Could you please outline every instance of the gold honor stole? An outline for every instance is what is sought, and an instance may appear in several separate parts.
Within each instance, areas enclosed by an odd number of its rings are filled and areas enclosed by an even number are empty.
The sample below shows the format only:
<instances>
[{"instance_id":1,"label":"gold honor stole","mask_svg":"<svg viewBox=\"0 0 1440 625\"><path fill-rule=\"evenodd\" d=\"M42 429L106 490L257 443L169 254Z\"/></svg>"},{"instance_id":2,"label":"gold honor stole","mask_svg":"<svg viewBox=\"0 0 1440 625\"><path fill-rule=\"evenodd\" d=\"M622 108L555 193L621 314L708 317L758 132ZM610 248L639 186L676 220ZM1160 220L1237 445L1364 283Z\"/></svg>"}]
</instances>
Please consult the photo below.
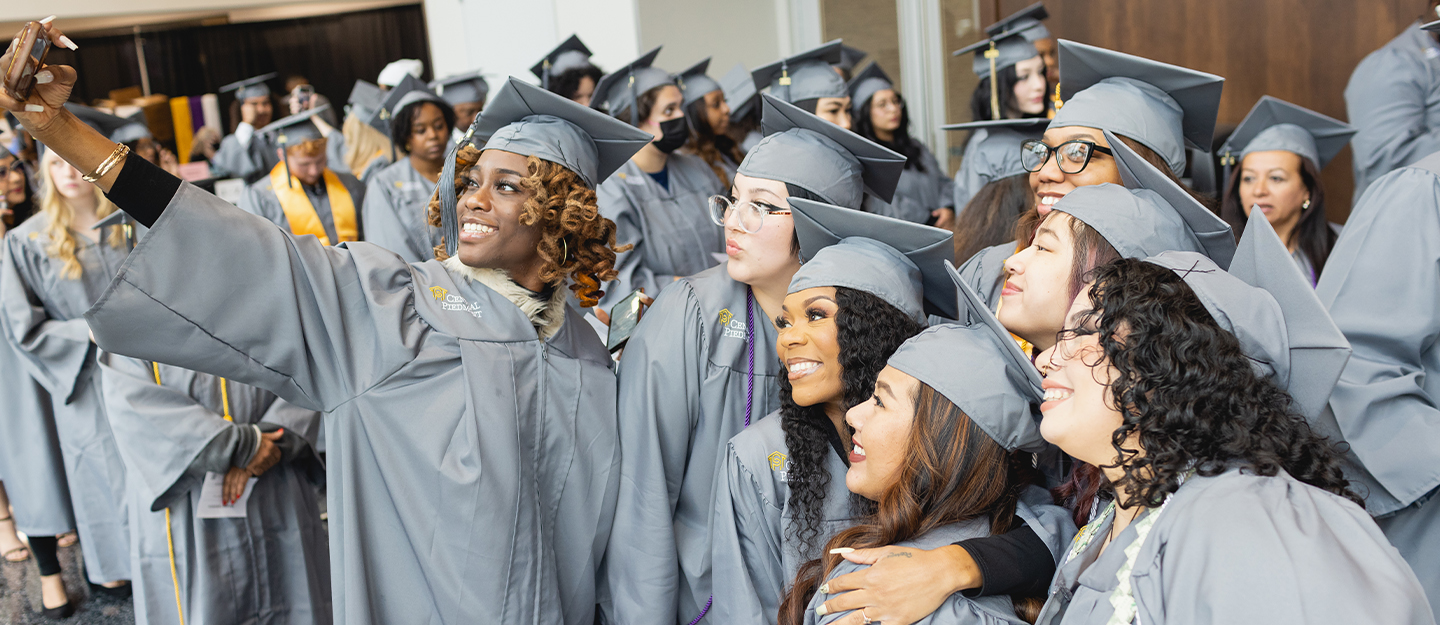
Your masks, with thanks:
<instances>
[{"instance_id":1,"label":"gold honor stole","mask_svg":"<svg viewBox=\"0 0 1440 625\"><path fill-rule=\"evenodd\" d=\"M289 176L283 161L272 169L269 176L272 188L289 223L291 232L296 235L314 235L325 245L332 245L314 207L299 180ZM322 173L337 234L341 242L358 240L355 206L349 193L336 174L327 168ZM290 186L287 178L295 184Z\"/></svg>"}]
</instances>

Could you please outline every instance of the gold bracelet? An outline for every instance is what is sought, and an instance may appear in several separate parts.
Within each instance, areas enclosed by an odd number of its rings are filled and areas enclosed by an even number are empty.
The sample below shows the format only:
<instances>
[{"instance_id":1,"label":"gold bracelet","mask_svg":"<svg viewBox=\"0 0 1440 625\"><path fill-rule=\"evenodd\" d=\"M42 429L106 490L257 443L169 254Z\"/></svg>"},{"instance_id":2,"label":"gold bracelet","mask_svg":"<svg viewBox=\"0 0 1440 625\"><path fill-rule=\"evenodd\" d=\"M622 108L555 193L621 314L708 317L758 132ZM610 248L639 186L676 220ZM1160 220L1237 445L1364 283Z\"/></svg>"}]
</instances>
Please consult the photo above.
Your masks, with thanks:
<instances>
[{"instance_id":1,"label":"gold bracelet","mask_svg":"<svg viewBox=\"0 0 1440 625\"><path fill-rule=\"evenodd\" d=\"M94 173L81 176L87 182L94 183L99 179L106 175L114 166L123 160L130 153L130 149L124 143L117 143L115 149L98 167Z\"/></svg>"}]
</instances>

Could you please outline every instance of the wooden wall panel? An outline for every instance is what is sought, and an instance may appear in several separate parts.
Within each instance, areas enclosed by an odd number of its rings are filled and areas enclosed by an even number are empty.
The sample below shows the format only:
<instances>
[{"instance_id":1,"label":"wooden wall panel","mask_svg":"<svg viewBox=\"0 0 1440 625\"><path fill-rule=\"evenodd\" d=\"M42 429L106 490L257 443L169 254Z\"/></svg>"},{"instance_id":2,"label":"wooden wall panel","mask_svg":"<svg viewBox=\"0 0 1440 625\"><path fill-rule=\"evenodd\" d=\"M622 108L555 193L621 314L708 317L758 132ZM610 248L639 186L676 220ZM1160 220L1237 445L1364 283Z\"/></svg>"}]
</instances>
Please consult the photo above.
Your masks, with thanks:
<instances>
[{"instance_id":1,"label":"wooden wall panel","mask_svg":"<svg viewBox=\"0 0 1440 625\"><path fill-rule=\"evenodd\" d=\"M1271 95L1340 119L1347 119L1343 93L1352 71L1364 56L1391 40L1426 10L1425 0L1052 0L1046 3L1051 15L1047 25L1056 36L1213 73L1227 78L1217 124L1234 127L1262 95ZM1345 149L1322 173L1331 220L1342 222L1348 213L1353 186L1350 149ZM986 24L1028 5L1033 0L987 0L982 7Z\"/></svg>"}]
</instances>

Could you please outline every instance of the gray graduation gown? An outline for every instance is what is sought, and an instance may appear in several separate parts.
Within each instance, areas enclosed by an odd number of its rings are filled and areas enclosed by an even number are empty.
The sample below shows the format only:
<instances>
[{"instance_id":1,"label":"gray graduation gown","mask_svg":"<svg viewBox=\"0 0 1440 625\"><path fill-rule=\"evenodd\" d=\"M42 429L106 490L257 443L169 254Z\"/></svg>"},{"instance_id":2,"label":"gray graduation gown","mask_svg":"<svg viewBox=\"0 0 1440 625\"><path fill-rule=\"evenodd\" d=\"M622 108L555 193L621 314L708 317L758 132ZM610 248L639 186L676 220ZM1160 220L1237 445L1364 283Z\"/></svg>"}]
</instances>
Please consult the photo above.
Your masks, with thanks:
<instances>
[{"instance_id":1,"label":"gray graduation gown","mask_svg":"<svg viewBox=\"0 0 1440 625\"><path fill-rule=\"evenodd\" d=\"M662 187L630 160L596 188L600 213L616 223L617 245L631 244L634 248L617 256L616 265L619 277L605 286L606 294L599 304L607 309L638 288L644 287L648 296L654 297L673 282L675 277L692 275L719 264L712 254L723 253L724 243L722 229L713 223L708 214L708 197L726 192L706 163L696 157L678 153L670 155L667 162L669 189Z\"/></svg>"},{"instance_id":2,"label":"gray graduation gown","mask_svg":"<svg viewBox=\"0 0 1440 625\"><path fill-rule=\"evenodd\" d=\"M1265 623L1269 625L1431 624L1435 621L1414 576L1365 512L1353 503L1287 476L1261 477L1233 470L1214 477L1192 477L1176 492L1139 550L1130 576L1139 622L1148 625ZM1110 524L1108 518L1086 550L1059 567L1037 625L1104 625L1114 613L1109 597L1118 583L1117 574L1137 534L1132 522L1102 554L1098 552Z\"/></svg>"},{"instance_id":3,"label":"gray graduation gown","mask_svg":"<svg viewBox=\"0 0 1440 625\"><path fill-rule=\"evenodd\" d=\"M957 213L963 211L970 201L988 181L981 174L981 163L984 159L977 156L987 152L1001 150L1013 150L1019 153L1021 143L1027 140L1043 138L1045 126L1039 125L1029 129L1018 129L1000 127L975 129L966 144L964 158L953 179L953 206Z\"/></svg>"},{"instance_id":4,"label":"gray graduation gown","mask_svg":"<svg viewBox=\"0 0 1440 625\"><path fill-rule=\"evenodd\" d=\"M271 181L268 176L247 186L239 206L249 212L269 220L287 231L291 230L288 220L272 186ZM317 185L301 185L315 210L320 221L330 241L339 242L325 184L322 179ZM357 226L361 233L361 240L365 240L362 217L364 203L365 187L352 175L336 171L336 176L350 194L356 213Z\"/></svg>"},{"instance_id":5,"label":"gray graduation gown","mask_svg":"<svg viewBox=\"0 0 1440 625\"><path fill-rule=\"evenodd\" d=\"M670 285L647 311L626 347L620 366L618 399L623 454L619 500L605 568L613 608L607 621L618 623L687 623L702 612L710 596L711 521L716 477L721 473L729 440L746 427L747 394L751 393L747 341L747 286L730 278L725 263ZM774 350L777 332L758 303L752 305L754 372L751 424L778 408L778 362Z\"/></svg>"},{"instance_id":6,"label":"gray graduation gown","mask_svg":"<svg viewBox=\"0 0 1440 625\"><path fill-rule=\"evenodd\" d=\"M4 484L13 512L16 529L30 536L50 536L74 530L75 524L63 459L49 396L30 376L9 341L0 340L0 417L0 479Z\"/></svg>"},{"instance_id":7,"label":"gray graduation gown","mask_svg":"<svg viewBox=\"0 0 1440 625\"><path fill-rule=\"evenodd\" d=\"M440 228L430 228L426 222L426 210L436 184L425 179L412 165L409 158L403 157L395 162L384 166L366 182L361 220L364 225L365 240L398 254L407 262L418 263L434 258L434 246L440 244Z\"/></svg>"},{"instance_id":8,"label":"gray graduation gown","mask_svg":"<svg viewBox=\"0 0 1440 625\"><path fill-rule=\"evenodd\" d=\"M931 217L931 212L939 208L955 208L953 184L929 149L922 144L920 159L926 170L907 167L902 171L891 203L886 203L867 195L866 211L916 223L926 223Z\"/></svg>"},{"instance_id":9,"label":"gray graduation gown","mask_svg":"<svg viewBox=\"0 0 1440 625\"><path fill-rule=\"evenodd\" d=\"M825 454L825 466L831 476L822 511L822 524L813 552L802 553L802 545L794 538L788 484L788 452L781 423L781 416L777 410L732 438L727 448L723 474L717 477L712 535L712 579L715 601L706 621L717 623L776 623L785 588L792 584L799 565L818 556L825 543L833 534L853 524L855 512L844 478L849 466L833 449Z\"/></svg>"},{"instance_id":10,"label":"gray graduation gown","mask_svg":"<svg viewBox=\"0 0 1440 625\"><path fill-rule=\"evenodd\" d=\"M318 420L320 414L286 405L269 392L234 382L226 382L232 422L225 420L220 378L164 365L159 366L162 385L156 385L151 364L116 355L104 355L102 369L108 413L128 474L136 620L144 624L178 623L176 577L186 623L227 623L326 624L331 623L330 576L327 543L315 487L324 477L324 469L309 443L298 435L292 423ZM231 466L247 465L256 448L255 424L269 432L285 426L282 461L259 478L248 501L246 518L200 519L196 514L206 470L222 474ZM173 544L176 578L172 578L170 550Z\"/></svg>"},{"instance_id":11,"label":"gray graduation gown","mask_svg":"<svg viewBox=\"0 0 1440 625\"><path fill-rule=\"evenodd\" d=\"M120 266L128 252L105 243L97 244L76 232L76 254L84 270L78 280L61 277L62 264L44 251L50 239L43 233L50 220L46 214L38 214L7 233L0 277L0 325L28 373L49 392L78 532L90 580L97 583L129 579L129 532L125 501L125 469L104 411L95 349L82 315L100 295Z\"/></svg>"},{"instance_id":12,"label":"gray graduation gown","mask_svg":"<svg viewBox=\"0 0 1440 625\"><path fill-rule=\"evenodd\" d=\"M241 178L252 181L255 176L267 174L279 163L275 146L257 132L252 135L249 145L242 145L234 133L223 137L211 161L210 167L212 176L219 178Z\"/></svg>"},{"instance_id":13,"label":"gray graduation gown","mask_svg":"<svg viewBox=\"0 0 1440 625\"><path fill-rule=\"evenodd\" d=\"M620 473L612 360L577 311L568 308L557 331L542 342L529 318L501 294L434 261L409 266L393 254L366 242L325 247L312 237L295 237L188 184L183 184L98 305L86 315L101 345L114 353L174 364L270 390L295 405L327 413L328 474L332 584L336 623L593 623L597 572L609 533ZM195 254L197 240L205 242L207 254Z\"/></svg>"},{"instance_id":14,"label":"gray graduation gown","mask_svg":"<svg viewBox=\"0 0 1440 625\"><path fill-rule=\"evenodd\" d=\"M1395 169L1412 163L1440 149L1440 45L1416 22L1384 46L1365 57L1355 69L1344 92L1348 118L1358 131L1350 143L1354 153L1353 167L1355 186L1353 201L1357 204L1368 186L1378 178Z\"/></svg>"},{"instance_id":15,"label":"gray graduation gown","mask_svg":"<svg viewBox=\"0 0 1440 625\"><path fill-rule=\"evenodd\" d=\"M1012 599L1007 595L968 598L956 592L934 612L915 623L919 625L1029 625L1016 615ZM941 527L915 539L899 542L897 546L929 550L953 544L965 540L989 536L990 519L982 517ZM823 602L837 595L824 595L817 592L811 599L805 614L805 624L816 625L833 623L845 617L850 611L832 613L821 617L816 615L816 610ZM827 576L827 580L865 569L869 565L861 565L842 560Z\"/></svg>"},{"instance_id":16,"label":"gray graduation gown","mask_svg":"<svg viewBox=\"0 0 1440 625\"><path fill-rule=\"evenodd\" d=\"M1378 179L1353 211L1323 270L1315 292L1354 349L1328 404L1334 420L1324 425L1339 431L1324 432L1349 443L1352 458L1358 461L1348 476L1360 483L1368 511L1381 518L1381 527L1414 568L1434 605L1440 605L1440 502L1433 499L1440 485L1440 324L1440 208L1440 157L1440 153Z\"/></svg>"}]
</instances>

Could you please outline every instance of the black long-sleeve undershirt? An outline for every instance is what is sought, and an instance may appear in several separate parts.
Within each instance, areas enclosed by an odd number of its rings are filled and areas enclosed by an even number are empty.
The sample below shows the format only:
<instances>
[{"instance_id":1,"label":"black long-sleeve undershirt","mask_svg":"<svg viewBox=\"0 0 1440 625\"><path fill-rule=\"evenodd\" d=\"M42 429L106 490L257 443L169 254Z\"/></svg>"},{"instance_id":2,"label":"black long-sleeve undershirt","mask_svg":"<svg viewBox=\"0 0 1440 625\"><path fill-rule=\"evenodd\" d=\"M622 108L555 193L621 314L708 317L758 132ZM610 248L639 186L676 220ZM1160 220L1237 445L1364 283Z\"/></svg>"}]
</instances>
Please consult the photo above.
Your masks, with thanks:
<instances>
[{"instance_id":1,"label":"black long-sleeve undershirt","mask_svg":"<svg viewBox=\"0 0 1440 625\"><path fill-rule=\"evenodd\" d=\"M981 587L961 592L966 597L1009 595L1031 597L1044 597L1055 572L1054 556L1046 545L1030 527L1023 525L1005 534L954 543L968 552L974 560L981 573Z\"/></svg>"},{"instance_id":2,"label":"black long-sleeve undershirt","mask_svg":"<svg viewBox=\"0 0 1440 625\"><path fill-rule=\"evenodd\" d=\"M147 228L153 226L179 190L182 180L132 153L127 156L117 178L106 196L118 207Z\"/></svg>"}]
</instances>

